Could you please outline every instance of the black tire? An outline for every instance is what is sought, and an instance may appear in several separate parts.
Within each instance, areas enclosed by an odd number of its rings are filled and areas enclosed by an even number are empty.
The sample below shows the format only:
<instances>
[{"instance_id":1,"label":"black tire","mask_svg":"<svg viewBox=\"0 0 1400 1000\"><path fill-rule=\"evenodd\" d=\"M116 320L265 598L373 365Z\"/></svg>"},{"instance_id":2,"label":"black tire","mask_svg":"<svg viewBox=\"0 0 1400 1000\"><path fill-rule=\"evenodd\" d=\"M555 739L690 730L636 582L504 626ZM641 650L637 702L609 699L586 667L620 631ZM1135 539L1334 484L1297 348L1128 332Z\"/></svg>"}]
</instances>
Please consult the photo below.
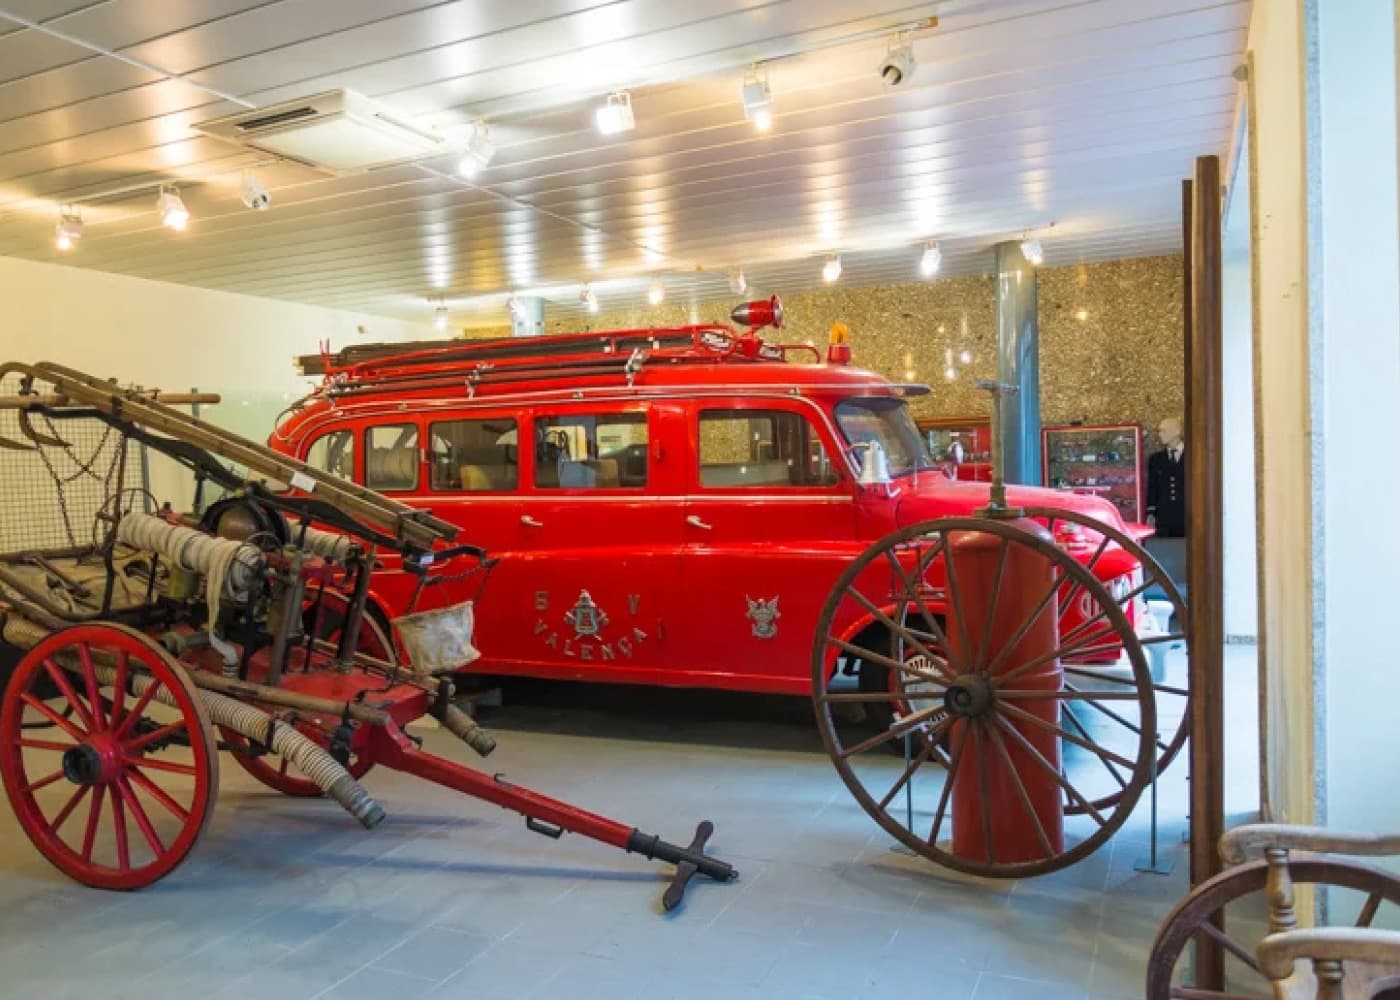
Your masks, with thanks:
<instances>
[{"instance_id":1,"label":"black tire","mask_svg":"<svg viewBox=\"0 0 1400 1000\"><path fill-rule=\"evenodd\" d=\"M862 693L886 692L892 690L890 669L882 664L866 660L860 660L857 667L858 687ZM864 703L865 723L872 733L888 730L899 718L896 699L892 696L890 701ZM877 634L866 633L857 643L876 652L892 657L898 652L888 632L881 631ZM902 757L905 752L903 740L893 740L885 745L890 753ZM947 752L947 737L940 739L940 745Z\"/></svg>"}]
</instances>

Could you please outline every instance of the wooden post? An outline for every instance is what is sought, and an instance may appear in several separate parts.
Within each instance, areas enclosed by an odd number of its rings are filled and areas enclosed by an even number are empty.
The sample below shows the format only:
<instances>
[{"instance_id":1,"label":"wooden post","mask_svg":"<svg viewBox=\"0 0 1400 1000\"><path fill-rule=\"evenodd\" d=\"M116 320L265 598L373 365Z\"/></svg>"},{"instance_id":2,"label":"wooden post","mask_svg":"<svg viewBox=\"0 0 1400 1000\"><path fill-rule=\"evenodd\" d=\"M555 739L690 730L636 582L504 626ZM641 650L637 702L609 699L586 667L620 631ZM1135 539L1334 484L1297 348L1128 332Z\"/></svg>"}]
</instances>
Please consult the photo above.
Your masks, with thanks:
<instances>
[{"instance_id":1,"label":"wooden post","mask_svg":"<svg viewBox=\"0 0 1400 1000\"><path fill-rule=\"evenodd\" d=\"M1191 705L1190 790L1190 877L1195 886L1222 870L1217 845L1224 830L1223 769L1223 594L1222 339L1221 177L1219 157L1209 156L1196 159L1189 228L1190 335L1188 340L1187 483L1187 567L1190 626L1189 644ZM1195 942L1195 985L1198 989L1223 990L1224 954L1218 943L1201 934Z\"/></svg>"}]
</instances>

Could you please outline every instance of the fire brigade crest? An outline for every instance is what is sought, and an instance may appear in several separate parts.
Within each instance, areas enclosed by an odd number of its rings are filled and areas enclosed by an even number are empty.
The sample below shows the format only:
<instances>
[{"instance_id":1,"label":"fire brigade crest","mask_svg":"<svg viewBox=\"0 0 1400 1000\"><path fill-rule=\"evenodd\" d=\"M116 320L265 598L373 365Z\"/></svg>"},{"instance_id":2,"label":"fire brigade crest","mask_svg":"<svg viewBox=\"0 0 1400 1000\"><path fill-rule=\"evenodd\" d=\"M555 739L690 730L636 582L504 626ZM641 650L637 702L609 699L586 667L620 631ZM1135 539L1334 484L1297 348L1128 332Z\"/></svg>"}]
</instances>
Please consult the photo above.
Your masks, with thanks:
<instances>
[{"instance_id":1,"label":"fire brigade crest","mask_svg":"<svg viewBox=\"0 0 1400 1000\"><path fill-rule=\"evenodd\" d=\"M776 619L780 617L778 606L779 597L775 597L767 601L761 599L755 600L746 596L748 608L746 617L752 622L752 633L754 637L761 639L771 639L776 637L777 633Z\"/></svg>"},{"instance_id":2,"label":"fire brigade crest","mask_svg":"<svg viewBox=\"0 0 1400 1000\"><path fill-rule=\"evenodd\" d=\"M587 590L582 590L575 605L564 616L565 623L573 628L578 638L596 636L609 622L608 616L600 607L596 605Z\"/></svg>"}]
</instances>

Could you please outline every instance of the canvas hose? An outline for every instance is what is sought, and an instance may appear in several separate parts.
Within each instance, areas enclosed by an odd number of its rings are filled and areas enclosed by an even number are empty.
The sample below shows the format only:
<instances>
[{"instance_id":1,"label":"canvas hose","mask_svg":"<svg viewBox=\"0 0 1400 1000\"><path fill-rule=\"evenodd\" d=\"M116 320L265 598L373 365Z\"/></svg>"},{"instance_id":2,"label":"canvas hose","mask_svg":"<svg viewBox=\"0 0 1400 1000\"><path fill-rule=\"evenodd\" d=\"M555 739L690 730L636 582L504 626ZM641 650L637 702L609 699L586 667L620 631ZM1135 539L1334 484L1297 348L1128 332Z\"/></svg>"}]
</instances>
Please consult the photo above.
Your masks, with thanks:
<instances>
[{"instance_id":1,"label":"canvas hose","mask_svg":"<svg viewBox=\"0 0 1400 1000\"><path fill-rule=\"evenodd\" d=\"M354 542L350 537L314 528L309 526L305 531L302 549L310 553L340 563L344 563Z\"/></svg>"},{"instance_id":2,"label":"canvas hose","mask_svg":"<svg viewBox=\"0 0 1400 1000\"><path fill-rule=\"evenodd\" d=\"M257 547L246 543L216 537L194 529L168 523L158 516L135 513L122 517L117 528L117 537L120 542L136 548L159 553L184 571L205 575L209 622L217 622L221 603L225 594L237 601L246 601L263 566L263 558Z\"/></svg>"}]
</instances>

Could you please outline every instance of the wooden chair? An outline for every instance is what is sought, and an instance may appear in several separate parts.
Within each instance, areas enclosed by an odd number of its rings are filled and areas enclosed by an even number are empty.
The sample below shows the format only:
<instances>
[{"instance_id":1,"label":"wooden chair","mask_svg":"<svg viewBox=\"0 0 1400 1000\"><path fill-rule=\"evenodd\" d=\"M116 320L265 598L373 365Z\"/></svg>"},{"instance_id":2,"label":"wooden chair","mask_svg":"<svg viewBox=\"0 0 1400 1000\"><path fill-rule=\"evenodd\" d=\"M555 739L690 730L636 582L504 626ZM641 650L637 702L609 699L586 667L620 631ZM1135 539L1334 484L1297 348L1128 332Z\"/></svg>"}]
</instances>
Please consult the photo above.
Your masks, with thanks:
<instances>
[{"instance_id":1,"label":"wooden chair","mask_svg":"<svg viewBox=\"0 0 1400 1000\"><path fill-rule=\"evenodd\" d=\"M1172 998L1232 998L1238 994L1174 985L1175 974L1191 939L1210 938L1259 976L1259 987L1271 986L1275 1000L1400 1000L1400 931L1378 930L1370 926L1382 904L1400 908L1400 877L1348 858L1364 856L1400 856L1400 836L1350 833L1325 828L1276 824L1249 824L1226 832L1218 848L1229 869L1193 889L1168 917L1160 929L1149 962L1147 998L1153 1000ZM1298 928L1294 890L1303 883L1321 890L1333 887L1356 891L1366 896L1354 927ZM1268 910L1267 933L1251 948L1217 928L1226 904L1262 891Z\"/></svg>"}]
</instances>

